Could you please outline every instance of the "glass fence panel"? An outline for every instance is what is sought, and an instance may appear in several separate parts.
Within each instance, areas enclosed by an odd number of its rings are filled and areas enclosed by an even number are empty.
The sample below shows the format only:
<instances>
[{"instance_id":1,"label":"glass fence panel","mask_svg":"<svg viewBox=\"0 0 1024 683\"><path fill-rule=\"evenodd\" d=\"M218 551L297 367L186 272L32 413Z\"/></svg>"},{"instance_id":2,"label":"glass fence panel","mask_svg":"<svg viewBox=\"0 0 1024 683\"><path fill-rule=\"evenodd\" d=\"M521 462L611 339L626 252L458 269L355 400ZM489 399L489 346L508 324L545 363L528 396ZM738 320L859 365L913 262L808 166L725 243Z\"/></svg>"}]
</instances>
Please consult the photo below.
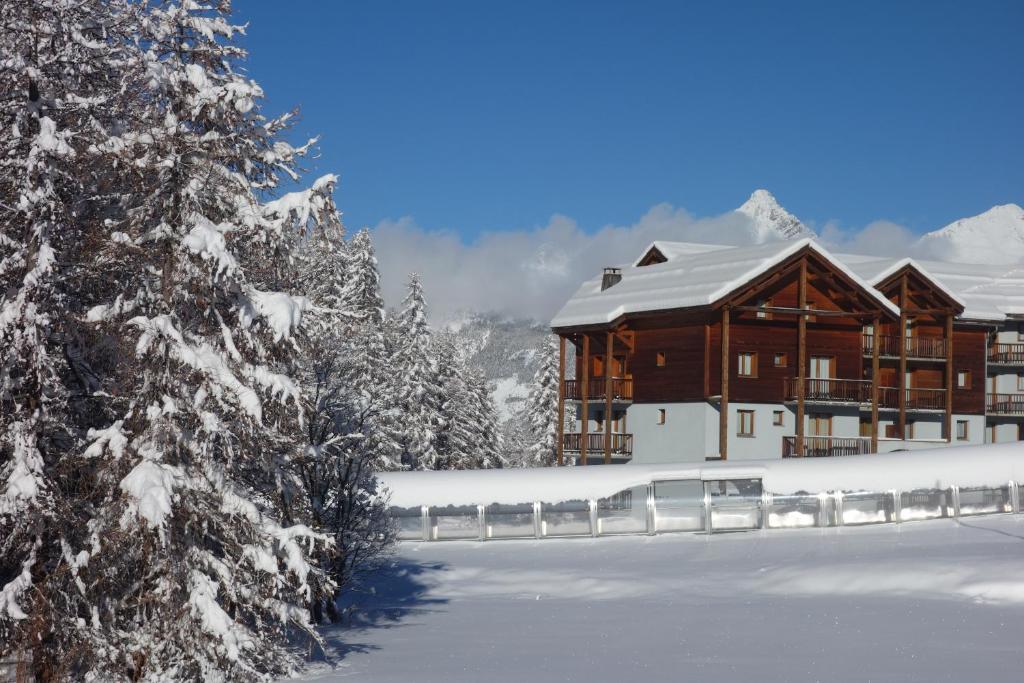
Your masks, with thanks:
<instances>
[{"instance_id":1,"label":"glass fence panel","mask_svg":"<svg viewBox=\"0 0 1024 683\"><path fill-rule=\"evenodd\" d=\"M479 537L479 521L477 507L473 506L459 506L433 507L429 509L430 517L431 539L436 540L470 539Z\"/></svg>"},{"instance_id":2,"label":"glass fence panel","mask_svg":"<svg viewBox=\"0 0 1024 683\"><path fill-rule=\"evenodd\" d=\"M761 521L761 498L762 492L761 479L737 479L735 480L719 480L706 482L709 490L712 514L712 530L733 530L758 528Z\"/></svg>"},{"instance_id":3,"label":"glass fence panel","mask_svg":"<svg viewBox=\"0 0 1024 683\"><path fill-rule=\"evenodd\" d=\"M953 516L953 507L951 495L948 490L928 489L917 489L917 490L901 492L900 521L908 521L930 519Z\"/></svg>"},{"instance_id":4,"label":"glass fence panel","mask_svg":"<svg viewBox=\"0 0 1024 683\"><path fill-rule=\"evenodd\" d=\"M858 525L890 522L894 521L892 494L885 492L856 492L843 494L843 525Z\"/></svg>"},{"instance_id":5,"label":"glass fence panel","mask_svg":"<svg viewBox=\"0 0 1024 683\"><path fill-rule=\"evenodd\" d=\"M626 489L606 498L597 501L597 531L599 535L604 534L643 533L647 531L647 485Z\"/></svg>"},{"instance_id":6,"label":"glass fence panel","mask_svg":"<svg viewBox=\"0 0 1024 683\"><path fill-rule=\"evenodd\" d=\"M817 495L801 492L796 494L772 497L769 510L768 527L773 528L793 528L812 527L816 525L820 511L820 500Z\"/></svg>"},{"instance_id":7,"label":"glass fence panel","mask_svg":"<svg viewBox=\"0 0 1024 683\"><path fill-rule=\"evenodd\" d=\"M397 526L397 536L399 540L423 540L423 529L422 510L419 506L411 508L392 507L388 509L390 514L395 519Z\"/></svg>"},{"instance_id":8,"label":"glass fence panel","mask_svg":"<svg viewBox=\"0 0 1024 683\"><path fill-rule=\"evenodd\" d=\"M704 529L704 500L703 483L699 480L665 480L663 481L654 481L655 531L698 531Z\"/></svg>"},{"instance_id":9,"label":"glass fence panel","mask_svg":"<svg viewBox=\"0 0 1024 683\"><path fill-rule=\"evenodd\" d=\"M585 500L574 500L553 504L541 503L541 528L543 536L566 536L591 535L589 501Z\"/></svg>"},{"instance_id":10,"label":"glass fence panel","mask_svg":"<svg viewBox=\"0 0 1024 683\"><path fill-rule=\"evenodd\" d=\"M486 538L510 538L535 537L533 503L522 503L520 504L493 504L485 507L484 515Z\"/></svg>"},{"instance_id":11,"label":"glass fence panel","mask_svg":"<svg viewBox=\"0 0 1024 683\"><path fill-rule=\"evenodd\" d=\"M1009 486L990 488L980 487L972 487L959 489L960 509L960 516L1001 513L1012 511Z\"/></svg>"}]
</instances>

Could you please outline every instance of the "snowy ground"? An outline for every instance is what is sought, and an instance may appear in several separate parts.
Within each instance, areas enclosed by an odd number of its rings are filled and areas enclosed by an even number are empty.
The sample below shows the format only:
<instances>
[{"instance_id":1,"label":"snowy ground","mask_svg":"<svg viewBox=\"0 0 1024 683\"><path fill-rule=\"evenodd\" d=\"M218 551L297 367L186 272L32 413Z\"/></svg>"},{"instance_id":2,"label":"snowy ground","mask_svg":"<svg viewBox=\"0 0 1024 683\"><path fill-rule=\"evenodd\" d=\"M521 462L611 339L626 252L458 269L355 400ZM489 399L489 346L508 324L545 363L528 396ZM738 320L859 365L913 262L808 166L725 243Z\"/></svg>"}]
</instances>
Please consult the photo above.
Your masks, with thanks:
<instances>
[{"instance_id":1,"label":"snowy ground","mask_svg":"<svg viewBox=\"0 0 1024 683\"><path fill-rule=\"evenodd\" d=\"M1024 672L1024 515L973 518L959 525L949 520L861 528L786 530L707 536L678 534L654 537L402 544L390 571L379 579L364 621L349 630L328 631L332 661L312 665L306 681L632 681L636 680L741 681L907 681L1022 680Z\"/></svg>"}]
</instances>

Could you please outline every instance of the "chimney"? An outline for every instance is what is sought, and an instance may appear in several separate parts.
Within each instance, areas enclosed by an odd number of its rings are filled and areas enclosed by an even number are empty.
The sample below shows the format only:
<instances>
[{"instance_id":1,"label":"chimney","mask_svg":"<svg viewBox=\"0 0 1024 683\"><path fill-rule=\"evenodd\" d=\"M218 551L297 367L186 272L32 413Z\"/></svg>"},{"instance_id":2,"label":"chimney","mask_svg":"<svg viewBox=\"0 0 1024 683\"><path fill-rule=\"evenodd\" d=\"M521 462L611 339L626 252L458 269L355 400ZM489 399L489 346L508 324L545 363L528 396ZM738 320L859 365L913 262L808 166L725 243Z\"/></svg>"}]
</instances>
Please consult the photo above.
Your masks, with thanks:
<instances>
[{"instance_id":1,"label":"chimney","mask_svg":"<svg viewBox=\"0 0 1024 683\"><path fill-rule=\"evenodd\" d=\"M603 270L601 289L603 291L611 287L621 281L622 277L620 268L612 267L605 267Z\"/></svg>"}]
</instances>

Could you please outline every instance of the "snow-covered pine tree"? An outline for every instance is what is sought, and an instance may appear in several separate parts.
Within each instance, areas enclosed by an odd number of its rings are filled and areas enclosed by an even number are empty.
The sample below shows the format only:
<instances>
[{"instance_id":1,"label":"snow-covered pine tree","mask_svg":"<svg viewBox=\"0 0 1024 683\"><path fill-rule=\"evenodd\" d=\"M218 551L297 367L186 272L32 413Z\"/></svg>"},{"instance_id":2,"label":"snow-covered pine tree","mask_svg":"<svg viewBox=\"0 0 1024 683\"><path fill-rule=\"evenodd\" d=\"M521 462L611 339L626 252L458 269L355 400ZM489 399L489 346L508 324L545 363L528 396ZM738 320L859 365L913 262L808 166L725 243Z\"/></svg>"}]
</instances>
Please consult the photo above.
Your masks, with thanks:
<instances>
[{"instance_id":1,"label":"snow-covered pine tree","mask_svg":"<svg viewBox=\"0 0 1024 683\"><path fill-rule=\"evenodd\" d=\"M17 653L27 669L20 673L43 681L68 676L79 662L92 656L87 628L63 628L91 610L78 571L82 557L71 550L89 542L95 477L79 452L96 407L96 377L84 358L75 318L87 296L81 289L86 252L96 246L91 232L111 204L111 169L89 158L88 149L107 140L107 128L120 117L117 107L132 69L132 53L123 31L131 24L134 9L126 2L93 0L70 3L41 0L2 0L0 8L0 188L0 660Z\"/></svg>"},{"instance_id":2,"label":"snow-covered pine tree","mask_svg":"<svg viewBox=\"0 0 1024 683\"><path fill-rule=\"evenodd\" d=\"M377 450L394 452L396 445L377 430L380 396L372 378L379 375L380 357L368 358L364 343L373 344L374 332L380 337L380 312L355 310L344 296L351 275L341 222L335 218L315 227L301 255L304 288L313 305L307 315L308 338L301 351L298 374L302 381L306 442L305 452L295 460L313 523L331 534L336 542L320 554L320 565L328 569L336 585L336 594L313 603L314 616L318 621L325 611L334 621L339 618L334 601L349 585L354 575L370 566L393 538L383 501L378 495L374 471Z\"/></svg>"},{"instance_id":3,"label":"snow-covered pine tree","mask_svg":"<svg viewBox=\"0 0 1024 683\"><path fill-rule=\"evenodd\" d=\"M532 381L526 404L527 417L532 437L532 443L528 451L528 462L533 466L550 466L555 464L557 456L559 383L558 342L552 339L540 349L541 363Z\"/></svg>"},{"instance_id":4,"label":"snow-covered pine tree","mask_svg":"<svg viewBox=\"0 0 1024 683\"><path fill-rule=\"evenodd\" d=\"M473 453L473 466L477 468L490 468L503 467L507 464L503 456L502 432L499 427L497 411L490 389L481 369L467 366L464 370L465 383L472 414L471 423L475 433L474 438L476 447Z\"/></svg>"},{"instance_id":5,"label":"snow-covered pine tree","mask_svg":"<svg viewBox=\"0 0 1024 683\"><path fill-rule=\"evenodd\" d=\"M309 190L264 203L283 175L297 179L296 162L309 146L293 147L283 139L289 117L267 120L257 107L263 91L236 69L245 54L236 41L241 29L229 23L229 4L157 2L131 5L142 15L135 25L144 76L130 83L109 140L95 146L94 158L117 162L116 184L109 189L119 206L101 246L107 298L84 315L94 334L118 340L122 360L101 383L116 418L91 431L84 454L107 489L93 500L88 545L70 545L64 553L91 610L79 628L90 633L95 647L75 665L71 678L188 680L259 679L286 671L297 656L289 638L298 630L315 638L306 605L332 589L329 579L307 560L310 552L331 541L302 524L292 462L302 442L298 386L283 370L290 369L308 299L288 293L298 279L292 254L299 237L295 228L333 213L331 176L320 180Z\"/></svg>"},{"instance_id":6,"label":"snow-covered pine tree","mask_svg":"<svg viewBox=\"0 0 1024 683\"><path fill-rule=\"evenodd\" d=\"M418 275L412 273L409 280L408 293L403 302L403 308L393 326L395 352L392 366L398 383L397 402L403 421L399 435L402 466L407 469L434 469L438 466L437 435L444 425L441 407L441 392L438 382L438 370L430 330L428 326L425 297Z\"/></svg>"}]
</instances>

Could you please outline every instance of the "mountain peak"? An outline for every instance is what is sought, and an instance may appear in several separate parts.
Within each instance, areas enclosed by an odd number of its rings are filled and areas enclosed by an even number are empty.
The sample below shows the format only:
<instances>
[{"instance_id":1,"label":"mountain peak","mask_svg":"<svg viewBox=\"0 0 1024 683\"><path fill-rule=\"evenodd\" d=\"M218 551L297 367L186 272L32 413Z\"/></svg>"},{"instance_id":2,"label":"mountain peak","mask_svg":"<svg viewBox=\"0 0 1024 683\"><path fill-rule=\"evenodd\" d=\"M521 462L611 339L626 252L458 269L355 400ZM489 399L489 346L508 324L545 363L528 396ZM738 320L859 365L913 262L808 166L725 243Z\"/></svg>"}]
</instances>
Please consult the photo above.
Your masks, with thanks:
<instances>
[{"instance_id":1,"label":"mountain peak","mask_svg":"<svg viewBox=\"0 0 1024 683\"><path fill-rule=\"evenodd\" d=\"M1012 264L1024 260L1024 209L1014 203L994 206L980 214L955 221L944 227L923 235L916 244L927 256L941 260L968 263Z\"/></svg>"},{"instance_id":2,"label":"mountain peak","mask_svg":"<svg viewBox=\"0 0 1024 683\"><path fill-rule=\"evenodd\" d=\"M758 242L762 242L772 239L791 239L814 236L813 232L803 224L794 216L784 209L770 192L764 189L756 189L745 203L735 210L746 216L752 221L755 232L755 237Z\"/></svg>"}]
</instances>

